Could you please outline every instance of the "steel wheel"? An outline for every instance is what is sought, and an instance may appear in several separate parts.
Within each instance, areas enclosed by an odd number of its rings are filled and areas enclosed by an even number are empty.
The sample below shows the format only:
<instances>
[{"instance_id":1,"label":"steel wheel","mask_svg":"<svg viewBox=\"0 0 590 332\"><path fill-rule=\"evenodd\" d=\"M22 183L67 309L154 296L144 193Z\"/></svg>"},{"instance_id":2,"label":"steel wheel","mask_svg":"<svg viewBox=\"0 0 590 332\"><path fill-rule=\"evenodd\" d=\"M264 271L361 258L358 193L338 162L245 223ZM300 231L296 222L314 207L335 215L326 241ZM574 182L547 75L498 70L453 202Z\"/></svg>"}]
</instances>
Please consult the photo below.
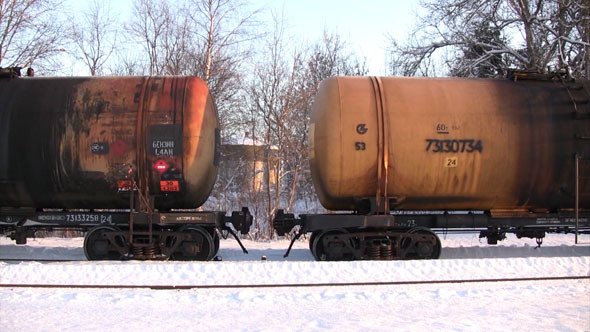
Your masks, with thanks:
<instances>
[{"instance_id":1,"label":"steel wheel","mask_svg":"<svg viewBox=\"0 0 590 332\"><path fill-rule=\"evenodd\" d=\"M425 235L424 240L416 242L416 252L419 258L434 259L439 258L442 250L441 242L438 236L428 228L417 227L409 230L408 233L411 234L421 234ZM435 240L435 244L428 240L427 236L434 236Z\"/></svg>"},{"instance_id":2,"label":"steel wheel","mask_svg":"<svg viewBox=\"0 0 590 332\"><path fill-rule=\"evenodd\" d=\"M313 236L312 237L313 243L311 244L311 248L312 254L317 261L341 260L345 259L343 255L336 256L329 252L327 248L324 247L324 240L326 236L340 235L348 232L342 229L335 229L333 230L327 230ZM344 246L344 241L342 241L342 245Z\"/></svg>"},{"instance_id":3,"label":"steel wheel","mask_svg":"<svg viewBox=\"0 0 590 332\"><path fill-rule=\"evenodd\" d=\"M173 259L178 260L196 260L205 261L210 260L216 255L216 247L215 242L211 234L206 230L198 226L188 226L180 229L179 232L184 233L179 247L173 255Z\"/></svg>"},{"instance_id":4,"label":"steel wheel","mask_svg":"<svg viewBox=\"0 0 590 332\"><path fill-rule=\"evenodd\" d=\"M220 237L217 230L214 230L214 236L213 240L214 244L214 252L212 258L214 258L217 254L219 250L220 246Z\"/></svg>"},{"instance_id":5,"label":"steel wheel","mask_svg":"<svg viewBox=\"0 0 590 332\"><path fill-rule=\"evenodd\" d=\"M110 236L111 233L120 231L119 229L113 226L96 226L86 233L83 246L85 255L88 260L117 260L121 258L121 253L117 251L117 247L125 247L125 241L123 238Z\"/></svg>"},{"instance_id":6,"label":"steel wheel","mask_svg":"<svg viewBox=\"0 0 590 332\"><path fill-rule=\"evenodd\" d=\"M312 232L309 238L309 248L313 253L313 249L314 241L317 236L317 235L321 233L321 231L314 231L316 232Z\"/></svg>"}]
</instances>

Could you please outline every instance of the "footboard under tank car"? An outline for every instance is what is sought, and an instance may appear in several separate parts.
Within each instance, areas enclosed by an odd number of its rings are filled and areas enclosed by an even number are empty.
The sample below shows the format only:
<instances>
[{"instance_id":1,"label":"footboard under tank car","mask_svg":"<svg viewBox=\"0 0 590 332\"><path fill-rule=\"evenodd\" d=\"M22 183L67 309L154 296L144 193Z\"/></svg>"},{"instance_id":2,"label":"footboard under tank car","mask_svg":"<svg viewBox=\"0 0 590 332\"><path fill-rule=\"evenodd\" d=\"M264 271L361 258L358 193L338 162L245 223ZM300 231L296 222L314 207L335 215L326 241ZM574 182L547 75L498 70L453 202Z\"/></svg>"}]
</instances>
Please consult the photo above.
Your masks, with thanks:
<instances>
[{"instance_id":1,"label":"footboard under tank car","mask_svg":"<svg viewBox=\"0 0 590 332\"><path fill-rule=\"evenodd\" d=\"M238 240L234 230L246 234L253 220L247 208L227 216L225 212L204 212L196 210L209 196L216 178L218 161L219 129L216 109L206 84L197 77L40 78L17 78L11 69L4 69L0 84L0 230L22 244L39 229L78 229L86 232L84 250L88 259L154 259L209 260L216 256L219 245L219 232L229 232Z\"/></svg>"},{"instance_id":2,"label":"footboard under tank car","mask_svg":"<svg viewBox=\"0 0 590 332\"><path fill-rule=\"evenodd\" d=\"M280 236L297 226L301 227L294 239L310 231L310 249L317 260L437 258L441 252L441 243L435 231L477 231L492 245L505 238L506 233L513 233L518 237L536 238L539 245L547 232L576 233L590 233L590 83L584 80L576 81L563 74L538 74L527 72L511 72L506 79L447 79L379 77L336 77L325 80L321 85L314 101L310 131L310 165L315 188L322 205L329 210L355 212L347 214L303 215L298 217L279 211L274 220L274 227Z\"/></svg>"}]
</instances>

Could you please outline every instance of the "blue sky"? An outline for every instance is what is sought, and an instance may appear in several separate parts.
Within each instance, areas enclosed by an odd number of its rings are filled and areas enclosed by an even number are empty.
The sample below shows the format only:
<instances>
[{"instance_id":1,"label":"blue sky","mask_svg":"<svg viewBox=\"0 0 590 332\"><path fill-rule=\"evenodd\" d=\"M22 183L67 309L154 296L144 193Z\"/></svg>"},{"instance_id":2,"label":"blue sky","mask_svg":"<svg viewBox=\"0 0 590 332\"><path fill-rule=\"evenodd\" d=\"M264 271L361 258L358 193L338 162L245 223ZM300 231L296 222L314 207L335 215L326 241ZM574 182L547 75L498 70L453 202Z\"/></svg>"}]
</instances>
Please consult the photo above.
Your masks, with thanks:
<instances>
[{"instance_id":1,"label":"blue sky","mask_svg":"<svg viewBox=\"0 0 590 332\"><path fill-rule=\"evenodd\" d=\"M367 64L372 75L385 75L385 47L389 44L388 35L393 36L400 41L404 41L414 25L415 13L419 9L418 0L262 0L249 0L253 8L261 8L266 9L261 16L262 20L271 21L271 10L278 14L283 13L287 29L286 34L294 42L311 43L321 39L324 29L332 33L338 33L343 41L361 58L366 58ZM124 21L130 16L133 0L105 0L110 2L113 12L118 13L120 21ZM74 10L84 10L90 2L89 0L67 0Z\"/></svg>"},{"instance_id":2,"label":"blue sky","mask_svg":"<svg viewBox=\"0 0 590 332\"><path fill-rule=\"evenodd\" d=\"M324 28L331 32L337 32L358 55L366 58L370 69L370 74L385 75L385 48L388 44L388 34L403 42L414 25L415 13L419 7L417 1L386 0L279 0L262 0L254 2L273 10L283 11L289 31L289 34L310 41L318 40L322 35Z\"/></svg>"}]
</instances>

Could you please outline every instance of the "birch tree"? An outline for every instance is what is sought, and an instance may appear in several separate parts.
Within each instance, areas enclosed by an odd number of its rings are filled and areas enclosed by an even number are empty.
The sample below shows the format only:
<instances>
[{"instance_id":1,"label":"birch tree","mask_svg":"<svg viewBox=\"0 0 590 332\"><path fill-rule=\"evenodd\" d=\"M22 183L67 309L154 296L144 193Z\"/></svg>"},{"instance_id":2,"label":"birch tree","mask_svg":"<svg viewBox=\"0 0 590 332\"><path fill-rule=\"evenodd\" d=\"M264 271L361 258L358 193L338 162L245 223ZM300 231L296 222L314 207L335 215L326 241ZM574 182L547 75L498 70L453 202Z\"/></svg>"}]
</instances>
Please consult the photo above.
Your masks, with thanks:
<instances>
[{"instance_id":1,"label":"birch tree","mask_svg":"<svg viewBox=\"0 0 590 332\"><path fill-rule=\"evenodd\" d=\"M235 109L241 106L241 93L244 87L243 82L242 67L244 63L251 55L249 43L260 36L256 31L258 10L248 10L248 2L235 0L189 0L183 12L187 13L189 22L192 26L195 48L191 55L190 73L199 76L206 81L217 104L223 137L234 135L233 129L241 122L235 116Z\"/></svg>"}]
</instances>

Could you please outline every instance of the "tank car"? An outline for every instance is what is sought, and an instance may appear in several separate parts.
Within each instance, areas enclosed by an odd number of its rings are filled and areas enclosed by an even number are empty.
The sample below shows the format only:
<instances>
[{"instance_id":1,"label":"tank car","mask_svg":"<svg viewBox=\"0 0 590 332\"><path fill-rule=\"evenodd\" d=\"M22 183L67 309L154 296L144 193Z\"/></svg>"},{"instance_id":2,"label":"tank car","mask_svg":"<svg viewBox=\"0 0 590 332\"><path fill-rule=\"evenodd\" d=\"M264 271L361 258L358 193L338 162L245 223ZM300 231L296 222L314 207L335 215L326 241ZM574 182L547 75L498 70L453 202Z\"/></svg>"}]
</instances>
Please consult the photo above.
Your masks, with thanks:
<instances>
[{"instance_id":1,"label":"tank car","mask_svg":"<svg viewBox=\"0 0 590 332\"><path fill-rule=\"evenodd\" d=\"M524 72L511 72L509 79L406 78L398 77L333 77L321 83L313 105L310 132L310 164L315 189L322 204L326 209L339 211L352 210L354 214L318 215L302 215L298 220L289 214L279 213L273 223L280 235L297 225L301 226L300 233L312 232L310 247L316 259L437 258L441 250L440 241L432 229L454 228L482 229L481 234L492 244L504 238L507 231L541 240L548 231L571 231L576 224L587 230L590 204L590 104L590 82L575 81L561 74L547 75Z\"/></svg>"},{"instance_id":2,"label":"tank car","mask_svg":"<svg viewBox=\"0 0 590 332\"><path fill-rule=\"evenodd\" d=\"M0 79L0 220L5 227L13 227L13 237L22 243L33 228L26 226L34 222L36 226L75 227L90 229L85 238L85 251L89 259L142 258L212 259L220 246L217 229L228 230L231 223L244 234L252 223L247 208L228 217L222 212L183 211L200 207L210 194L217 174L219 139L219 127L215 104L205 83L197 77L25 78L5 77Z\"/></svg>"}]
</instances>

